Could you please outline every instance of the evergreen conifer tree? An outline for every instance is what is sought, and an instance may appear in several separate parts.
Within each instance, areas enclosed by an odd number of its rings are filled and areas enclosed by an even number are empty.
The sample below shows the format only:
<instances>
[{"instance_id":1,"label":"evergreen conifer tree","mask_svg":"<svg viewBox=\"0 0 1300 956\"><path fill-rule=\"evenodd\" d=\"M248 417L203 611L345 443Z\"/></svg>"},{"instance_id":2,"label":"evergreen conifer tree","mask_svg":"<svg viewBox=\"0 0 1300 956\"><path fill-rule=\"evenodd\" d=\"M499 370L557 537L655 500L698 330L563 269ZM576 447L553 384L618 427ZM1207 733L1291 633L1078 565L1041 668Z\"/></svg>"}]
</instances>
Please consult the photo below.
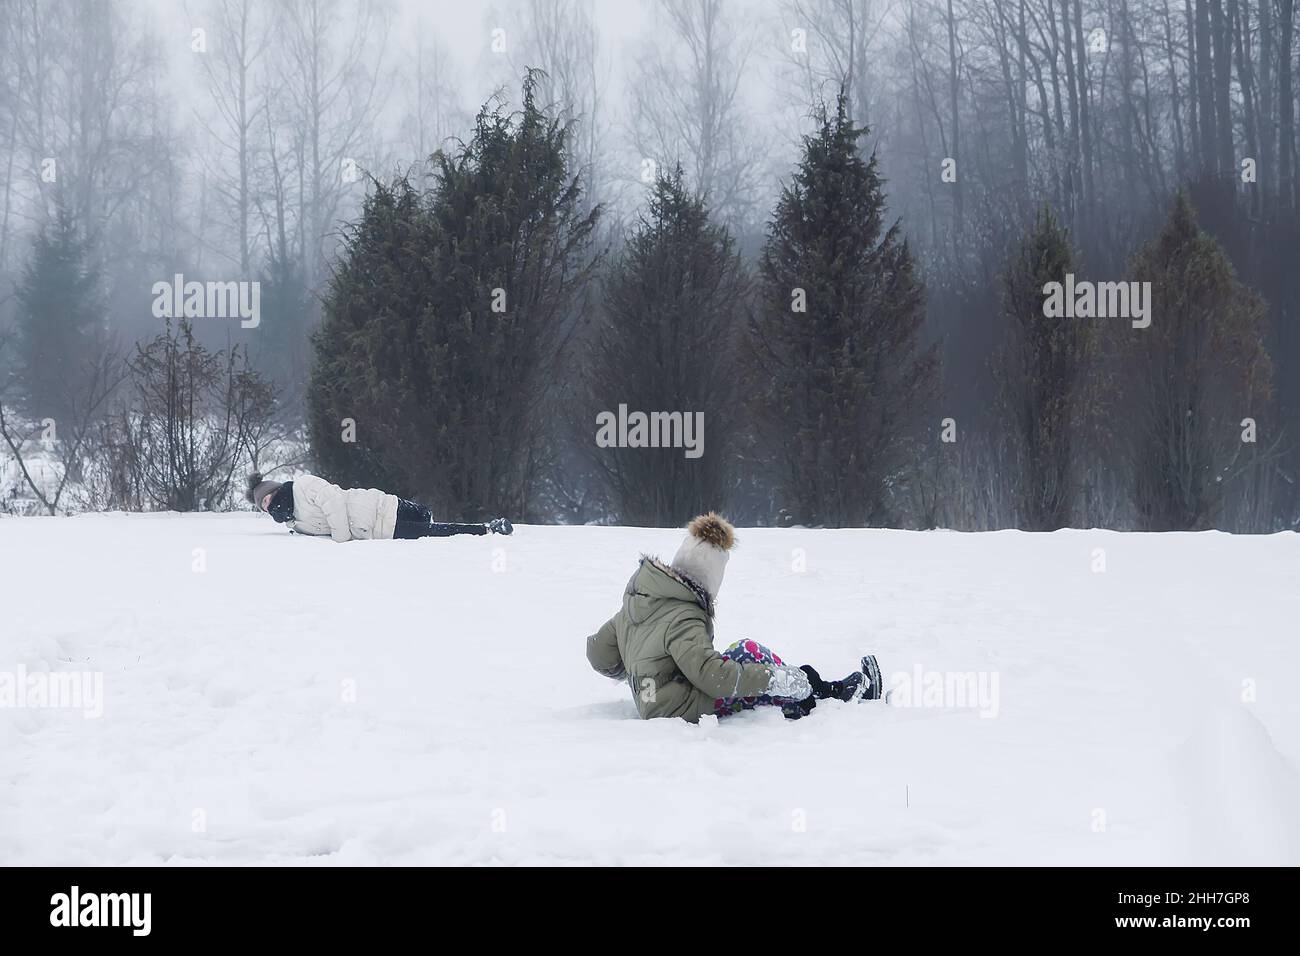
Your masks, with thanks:
<instances>
[{"instance_id":1,"label":"evergreen conifer tree","mask_svg":"<svg viewBox=\"0 0 1300 956\"><path fill-rule=\"evenodd\" d=\"M923 289L898 222L885 223L886 199L875 156L863 158L858 141L867 131L851 124L842 92L832 113L823 109L816 132L804 138L803 156L790 183L784 187L771 221L760 265L761 296L750 330L751 390L756 394L760 442L776 465L776 503L798 523L843 526L885 522L893 511L892 487L906 478L910 432L926 412L938 369L933 348L922 345Z\"/></svg>"},{"instance_id":2,"label":"evergreen conifer tree","mask_svg":"<svg viewBox=\"0 0 1300 956\"><path fill-rule=\"evenodd\" d=\"M89 261L89 251L69 211L60 207L55 217L34 239L32 256L17 287L16 336L19 372L26 398L26 410L32 417L63 421L71 415L77 392L102 339L100 310L97 301L98 273Z\"/></svg>"},{"instance_id":3,"label":"evergreen conifer tree","mask_svg":"<svg viewBox=\"0 0 1300 956\"><path fill-rule=\"evenodd\" d=\"M451 153L435 153L433 187L422 193L401 177L389 185L375 184L358 221L347 230L344 254L325 298L322 324L314 338L315 359L309 387L309 421L314 453L325 476L349 485L377 485L425 501L445 513L468 517L499 513L527 517L554 417L554 380L558 356L576 325L577 303L594 267L588 248L600 209L584 212L582 182L566 168L567 126L544 112L535 102L536 77L532 72L524 79L522 109L511 115L498 99L480 110L472 137Z\"/></svg>"},{"instance_id":4,"label":"evergreen conifer tree","mask_svg":"<svg viewBox=\"0 0 1300 956\"><path fill-rule=\"evenodd\" d=\"M605 280L601 326L586 356L587 411L615 416L622 404L632 413L666 413L667 417L650 421L659 445L690 435L696 447L592 447L597 467L605 480L620 523L663 526L680 525L697 513L725 506L729 480L734 477L736 367L735 352L746 304L747 278L727 228L712 221L704 198L688 191L679 168L654 182L648 204ZM591 427L592 414L582 415L583 427Z\"/></svg>"},{"instance_id":5,"label":"evergreen conifer tree","mask_svg":"<svg viewBox=\"0 0 1300 956\"><path fill-rule=\"evenodd\" d=\"M1152 531L1199 530L1215 526L1227 487L1240 475L1251 447L1242 441L1244 418L1264 422L1271 393L1271 363L1264 345L1266 306L1257 294L1240 282L1219 244L1199 228L1188 197L1179 192L1161 234L1137 252L1130 264L1130 280L1151 283L1151 325L1127 330L1124 413L1130 425L1127 442L1139 528Z\"/></svg>"},{"instance_id":6,"label":"evergreen conifer tree","mask_svg":"<svg viewBox=\"0 0 1300 956\"><path fill-rule=\"evenodd\" d=\"M1044 310L1044 285L1065 282L1066 275L1075 271L1074 257L1065 232L1045 206L1036 217L1034 227L1002 274L1002 312L1007 324L1006 341L993 362L1003 420L1009 432L1007 446L1016 452L1014 488L1020 529L1042 531L1069 526L1077 498L1077 457L1082 447L1083 395L1088 382L1088 366L1095 353L1096 320L1045 317Z\"/></svg>"}]
</instances>

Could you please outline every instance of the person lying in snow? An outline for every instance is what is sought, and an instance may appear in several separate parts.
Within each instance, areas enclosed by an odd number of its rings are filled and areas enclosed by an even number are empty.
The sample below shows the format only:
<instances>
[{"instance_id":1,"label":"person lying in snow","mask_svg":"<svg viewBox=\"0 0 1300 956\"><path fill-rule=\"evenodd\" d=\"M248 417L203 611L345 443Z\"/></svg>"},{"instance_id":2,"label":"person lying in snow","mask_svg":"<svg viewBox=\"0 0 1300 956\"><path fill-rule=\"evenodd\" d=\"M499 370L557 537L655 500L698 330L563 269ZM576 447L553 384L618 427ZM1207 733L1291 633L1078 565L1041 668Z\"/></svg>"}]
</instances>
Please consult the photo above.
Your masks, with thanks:
<instances>
[{"instance_id":1,"label":"person lying in snow","mask_svg":"<svg viewBox=\"0 0 1300 956\"><path fill-rule=\"evenodd\" d=\"M419 504L376 489L343 489L319 477L307 474L283 483L267 480L257 473L249 476L247 498L279 523L293 522L291 531L312 536L328 536L337 542L366 539L408 539L466 534L481 535L492 533L508 535L514 530L506 518L495 518L487 523L446 523L433 521L429 509Z\"/></svg>"},{"instance_id":2,"label":"person lying in snow","mask_svg":"<svg viewBox=\"0 0 1300 956\"><path fill-rule=\"evenodd\" d=\"M820 699L856 700L881 698L880 670L873 655L862 658L862 669L839 681L826 682L812 666L792 667L766 647L751 640L738 641L719 654L713 647L714 605L735 538L734 528L722 517L711 512L691 520L686 537L670 565L644 555L624 592L622 609L586 640L587 659L594 670L605 676L628 683L641 718L679 717L693 723L708 714L722 716L764 705L780 706L786 718L797 719L808 714Z\"/></svg>"}]
</instances>

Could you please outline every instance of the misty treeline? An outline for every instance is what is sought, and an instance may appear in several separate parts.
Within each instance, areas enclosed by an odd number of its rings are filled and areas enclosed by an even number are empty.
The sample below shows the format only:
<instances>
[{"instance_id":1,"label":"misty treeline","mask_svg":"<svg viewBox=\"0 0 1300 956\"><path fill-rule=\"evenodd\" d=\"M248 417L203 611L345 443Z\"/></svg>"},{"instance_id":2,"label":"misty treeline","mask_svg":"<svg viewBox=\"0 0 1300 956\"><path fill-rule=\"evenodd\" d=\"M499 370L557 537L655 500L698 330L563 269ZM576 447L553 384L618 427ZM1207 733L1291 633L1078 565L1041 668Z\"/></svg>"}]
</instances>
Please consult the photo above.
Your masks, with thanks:
<instances>
[{"instance_id":1,"label":"misty treeline","mask_svg":"<svg viewBox=\"0 0 1300 956\"><path fill-rule=\"evenodd\" d=\"M499 4L486 11L477 49L452 48L437 18L379 0L189 1L179 34L151 23L148 6L108 0L17 0L0 6L0 401L13 454L35 447L62 482L118 473L117 492L82 496L87 506L219 507L232 468L288 466L307 443L312 467L347 483L375 483L460 515L501 512L535 520L676 523L707 507L756 523L935 527L1297 528L1300 517L1300 356L1293 0L648 0L637 7L635 36L612 42L607 11L587 0ZM260 323L204 318L173 324L155 314L151 288L174 277L258 281ZM1069 276L1082 283L1150 283L1150 321L1044 316L1044 286ZM703 415L697 449L608 447L598 440L598 416L631 412ZM191 457L148 485L141 460L168 454L139 425L152 415ZM195 369L159 391L147 385L160 368Z\"/></svg>"}]
</instances>

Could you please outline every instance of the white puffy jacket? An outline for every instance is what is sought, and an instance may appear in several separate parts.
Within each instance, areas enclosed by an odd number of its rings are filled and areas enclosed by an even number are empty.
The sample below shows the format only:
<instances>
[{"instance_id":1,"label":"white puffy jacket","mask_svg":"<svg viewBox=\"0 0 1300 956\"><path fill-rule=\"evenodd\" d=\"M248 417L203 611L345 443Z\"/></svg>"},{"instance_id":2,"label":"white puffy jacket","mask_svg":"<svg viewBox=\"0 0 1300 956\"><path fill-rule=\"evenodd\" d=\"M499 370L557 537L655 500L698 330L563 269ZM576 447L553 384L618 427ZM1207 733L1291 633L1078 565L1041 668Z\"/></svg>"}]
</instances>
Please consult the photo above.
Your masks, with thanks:
<instances>
[{"instance_id":1,"label":"white puffy jacket","mask_svg":"<svg viewBox=\"0 0 1300 956\"><path fill-rule=\"evenodd\" d=\"M354 539L392 539L394 532L399 498L376 489L344 489L311 474L292 479L294 531L308 535L329 536L338 543Z\"/></svg>"}]
</instances>

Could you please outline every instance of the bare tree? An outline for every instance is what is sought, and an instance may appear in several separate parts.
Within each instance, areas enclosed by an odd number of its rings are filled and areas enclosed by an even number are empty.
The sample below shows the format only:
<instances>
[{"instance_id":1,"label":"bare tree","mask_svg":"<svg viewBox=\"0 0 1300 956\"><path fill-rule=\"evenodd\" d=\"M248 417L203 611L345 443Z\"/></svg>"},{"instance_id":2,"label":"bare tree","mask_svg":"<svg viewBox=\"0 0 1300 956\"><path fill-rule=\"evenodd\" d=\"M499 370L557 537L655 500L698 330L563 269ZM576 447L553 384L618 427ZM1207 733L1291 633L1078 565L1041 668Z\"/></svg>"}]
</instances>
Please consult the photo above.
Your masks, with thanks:
<instances>
[{"instance_id":1,"label":"bare tree","mask_svg":"<svg viewBox=\"0 0 1300 956\"><path fill-rule=\"evenodd\" d=\"M749 130L741 90L746 66L754 47L753 32L726 13L722 0L658 0L652 7L666 36L647 37L635 65L630 104L633 142L641 157L654 161L660 171L681 162L690 188L704 194L721 221L735 228L754 220L759 193L758 171L761 152Z\"/></svg>"},{"instance_id":2,"label":"bare tree","mask_svg":"<svg viewBox=\"0 0 1300 956\"><path fill-rule=\"evenodd\" d=\"M183 322L174 329L169 320L167 331L138 348L129 363L134 401L119 411L118 420L147 499L154 508L181 511L214 509L224 503L252 436L262 433L274 406L274 390L250 369L238 345L213 354L194 339L192 327Z\"/></svg>"},{"instance_id":3,"label":"bare tree","mask_svg":"<svg viewBox=\"0 0 1300 956\"><path fill-rule=\"evenodd\" d=\"M1293 88L1293 70L1292 61L1294 18L1294 0L1277 0L1277 17L1279 41L1278 56L1278 105L1280 112L1278 144L1278 200L1283 209L1292 210L1295 205L1295 94Z\"/></svg>"},{"instance_id":4,"label":"bare tree","mask_svg":"<svg viewBox=\"0 0 1300 956\"><path fill-rule=\"evenodd\" d=\"M569 141L569 168L582 176L589 209L604 200L608 194L606 144L609 130L604 93L610 82L609 60L601 55L599 31L595 20L593 0L531 0L523 5L522 41L510 48L511 75L519 76L528 68L538 69L538 100L566 123L574 124Z\"/></svg>"},{"instance_id":5,"label":"bare tree","mask_svg":"<svg viewBox=\"0 0 1300 956\"><path fill-rule=\"evenodd\" d=\"M85 4L64 0L17 0L10 24L16 34L14 66L20 98L14 108L27 165L50 210L56 199L66 204L96 242L118 209L157 170L159 131L149 129L151 110L141 106L158 94L151 81L160 63L146 33L142 35L122 4L108 0Z\"/></svg>"},{"instance_id":6,"label":"bare tree","mask_svg":"<svg viewBox=\"0 0 1300 956\"><path fill-rule=\"evenodd\" d=\"M254 11L265 9L253 0L206 0L206 15L211 23L210 47L198 59L208 95L211 118L200 113L200 121L214 146L200 151L200 161L225 213L237 231L236 255L241 275L250 275L256 165L256 152L260 143L261 113L266 106L257 84L261 74L257 67L270 40L269 24Z\"/></svg>"},{"instance_id":7,"label":"bare tree","mask_svg":"<svg viewBox=\"0 0 1300 956\"><path fill-rule=\"evenodd\" d=\"M401 87L406 91L407 101L401 125L402 144L418 161L425 161L450 138L468 127L471 118L468 111L461 106L449 50L424 17L419 17L415 30L415 47L403 65Z\"/></svg>"},{"instance_id":8,"label":"bare tree","mask_svg":"<svg viewBox=\"0 0 1300 956\"><path fill-rule=\"evenodd\" d=\"M18 112L17 105L21 98L21 74L14 67L16 60L15 48L19 40L15 5L0 5L0 152L0 168L3 172L3 196L0 200L0 277L7 271L9 242L14 200L14 177L18 148Z\"/></svg>"},{"instance_id":9,"label":"bare tree","mask_svg":"<svg viewBox=\"0 0 1300 956\"><path fill-rule=\"evenodd\" d=\"M301 261L308 286L314 289L324 276L326 258L333 246L337 220L348 191L354 187L359 201L366 159L362 154L372 140L371 129L376 117L389 24L387 9L375 0L286 0L275 28L284 38L277 57L281 97L276 106L276 122L286 131L297 173L296 196Z\"/></svg>"},{"instance_id":10,"label":"bare tree","mask_svg":"<svg viewBox=\"0 0 1300 956\"><path fill-rule=\"evenodd\" d=\"M858 125L879 128L884 119L882 102L884 77L872 67L888 37L889 18L896 4L888 0L785 0L780 7L783 30L779 38L781 56L801 88L798 99L802 112L807 113L818 103L830 98L843 84L849 114ZM803 32L796 43L795 29Z\"/></svg>"}]
</instances>

